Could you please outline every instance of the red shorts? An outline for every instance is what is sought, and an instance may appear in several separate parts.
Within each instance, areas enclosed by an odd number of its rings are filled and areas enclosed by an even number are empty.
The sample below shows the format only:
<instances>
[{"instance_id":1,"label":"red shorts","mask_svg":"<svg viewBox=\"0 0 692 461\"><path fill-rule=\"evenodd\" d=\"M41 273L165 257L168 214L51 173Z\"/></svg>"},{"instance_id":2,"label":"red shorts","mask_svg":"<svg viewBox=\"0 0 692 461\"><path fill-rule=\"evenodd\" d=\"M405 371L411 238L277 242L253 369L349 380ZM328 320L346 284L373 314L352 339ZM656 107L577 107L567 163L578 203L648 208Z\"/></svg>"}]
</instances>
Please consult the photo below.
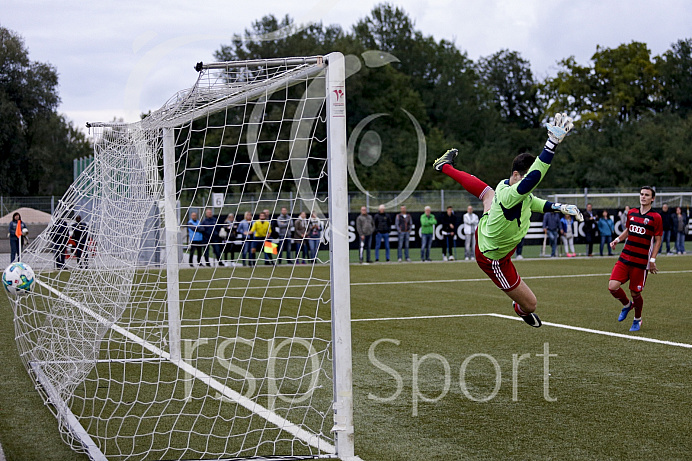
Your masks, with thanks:
<instances>
[{"instance_id":1,"label":"red shorts","mask_svg":"<svg viewBox=\"0 0 692 461\"><path fill-rule=\"evenodd\" d=\"M615 265L611 273L610 280L615 280L623 284L629 280L629 290L636 292L641 292L644 288L648 272L647 270L627 265L618 260Z\"/></svg>"},{"instance_id":2,"label":"red shorts","mask_svg":"<svg viewBox=\"0 0 692 461\"><path fill-rule=\"evenodd\" d=\"M494 260L487 258L480 250L476 242L475 251L476 261L478 265L498 287L505 292L510 291L517 287L521 280L512 262L511 258L515 251L514 249L504 257L499 260Z\"/></svg>"}]
</instances>

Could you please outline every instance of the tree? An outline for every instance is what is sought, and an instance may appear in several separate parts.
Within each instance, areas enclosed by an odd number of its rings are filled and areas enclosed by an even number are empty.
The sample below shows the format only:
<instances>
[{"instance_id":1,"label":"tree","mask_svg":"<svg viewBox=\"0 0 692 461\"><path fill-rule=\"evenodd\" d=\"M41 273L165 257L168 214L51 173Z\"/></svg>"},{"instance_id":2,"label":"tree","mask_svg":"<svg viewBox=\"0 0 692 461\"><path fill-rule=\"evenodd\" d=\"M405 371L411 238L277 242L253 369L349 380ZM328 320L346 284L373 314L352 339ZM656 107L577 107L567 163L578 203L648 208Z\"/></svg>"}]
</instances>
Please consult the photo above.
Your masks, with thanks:
<instances>
[{"instance_id":1,"label":"tree","mask_svg":"<svg viewBox=\"0 0 692 461\"><path fill-rule=\"evenodd\" d=\"M538 86L533 77L529 62L521 58L517 51L502 50L492 55L480 59L477 65L478 71L485 87L489 92L496 107L505 121L520 128L534 128L539 126L543 111L538 98Z\"/></svg>"},{"instance_id":2,"label":"tree","mask_svg":"<svg viewBox=\"0 0 692 461\"><path fill-rule=\"evenodd\" d=\"M61 194L72 181L71 159L91 153L85 137L55 111L60 100L57 91L58 78L56 70L49 64L31 61L21 36L0 26L0 153L0 194L18 195Z\"/></svg>"},{"instance_id":3,"label":"tree","mask_svg":"<svg viewBox=\"0 0 692 461\"><path fill-rule=\"evenodd\" d=\"M575 136L562 146L554 162L559 173L548 175L542 184L546 187L614 187L655 183L658 187L690 185L690 142L684 118L692 108L692 39L678 41L663 56L653 58L645 43L633 42L611 49L598 46L588 65L582 66L571 56L561 61L557 77L536 82L528 62L515 51L501 50L474 63L457 44L422 34L405 10L388 2L376 6L349 31L320 24L297 26L289 16L279 19L267 15L216 53L217 59L234 60L322 54L338 50L346 56L348 105L347 126L348 133L369 116L378 113L389 114L371 121L355 145L356 169L360 182L369 190L398 190L406 185L417 159L413 129L402 108L414 116L426 136L428 164L448 148L457 146L466 168L492 185L507 177L506 166L518 152L537 153L546 135L541 123L554 112L568 112L578 120ZM427 168L418 187L422 190L461 187L452 180ZM631 163L633 157L638 162L626 171L620 166Z\"/></svg>"},{"instance_id":4,"label":"tree","mask_svg":"<svg viewBox=\"0 0 692 461\"><path fill-rule=\"evenodd\" d=\"M233 34L232 45L222 45L220 49L214 53L214 57L221 61L260 59L294 56L309 56L319 54L326 54L334 50L334 43L344 36L343 31L340 26L336 25L325 27L320 23L315 23L303 26L294 24L293 20L287 15L279 21L274 15L267 15L252 24L251 29L246 29L243 35Z\"/></svg>"},{"instance_id":5,"label":"tree","mask_svg":"<svg viewBox=\"0 0 692 461\"><path fill-rule=\"evenodd\" d=\"M662 56L657 58L656 62L656 66L660 75L664 105L671 108L675 112L680 112L684 117L692 112L692 39L680 40L672 45L672 49L665 52Z\"/></svg>"},{"instance_id":6,"label":"tree","mask_svg":"<svg viewBox=\"0 0 692 461\"><path fill-rule=\"evenodd\" d=\"M493 111L487 93L480 88L480 80L473 62L451 42L444 40L438 42L431 36L425 36L419 31L415 30L415 24L403 9L386 3L375 6L368 17L360 20L353 28L354 39L366 49L383 51L393 54L399 60L391 66L408 77L414 90L419 93L428 113L430 125L426 131L433 127L441 129L445 137L460 142L468 140L477 143L482 141L485 127L493 122Z\"/></svg>"},{"instance_id":7,"label":"tree","mask_svg":"<svg viewBox=\"0 0 692 461\"><path fill-rule=\"evenodd\" d=\"M657 69L651 60L649 48L643 43L634 42L612 49L597 47L597 51L592 57L593 67L580 67L572 57L559 62L562 68L556 77L547 81L546 89L554 100L553 106L561 110L568 110L574 115L579 115L586 124L593 123L598 125L606 118L613 118L620 122L636 120L644 115L655 110L660 96L660 88Z\"/></svg>"}]
</instances>

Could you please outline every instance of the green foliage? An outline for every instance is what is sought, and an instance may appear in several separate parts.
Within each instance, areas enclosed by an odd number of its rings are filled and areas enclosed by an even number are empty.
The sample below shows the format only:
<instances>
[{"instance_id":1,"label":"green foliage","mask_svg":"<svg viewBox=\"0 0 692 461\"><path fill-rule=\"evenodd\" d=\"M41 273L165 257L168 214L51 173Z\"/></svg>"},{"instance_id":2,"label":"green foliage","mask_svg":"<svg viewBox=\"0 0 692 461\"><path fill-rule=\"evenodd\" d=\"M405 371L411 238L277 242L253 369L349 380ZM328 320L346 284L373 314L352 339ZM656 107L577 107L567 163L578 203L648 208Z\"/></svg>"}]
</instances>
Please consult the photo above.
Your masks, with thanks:
<instances>
[{"instance_id":1,"label":"green foliage","mask_svg":"<svg viewBox=\"0 0 692 461\"><path fill-rule=\"evenodd\" d=\"M347 30L337 25L296 24L289 15L279 18L269 15L257 20L214 53L215 58L223 61L326 54L338 50L347 57L347 129L350 134L368 116L385 113L360 132L368 138L355 140L355 166L360 181L367 190L397 190L406 186L415 168L418 154L415 128L404 111L412 114L426 136L428 165L449 147L458 147L463 168L492 184L504 178L511 158L523 151L538 154L545 138L544 123L557 111L570 113L576 119L576 129L560 149L551 172L543 182L545 187L633 187L647 180L660 187L692 187L689 163L690 151L688 115L692 112L692 38L679 40L660 56L653 56L645 43L633 42L613 48L598 47L588 64L579 63L572 57L560 59L558 75L538 82L534 77L530 65L518 52L505 49L473 62L455 43L424 35L401 7L383 2ZM20 36L0 27L0 194L58 194L66 188L72 158L88 155L89 146L82 134L54 112L58 103L56 70L50 65L30 61ZM214 173L202 167L229 163L235 154L223 148L216 152L195 150L185 162L199 167L198 176L189 175L183 182L191 188L198 180L239 183L258 180L247 164ZM417 188L421 190L460 187L454 181L427 168ZM213 138L241 136L232 132L207 134ZM191 146L201 145L192 134ZM278 158L289 155L279 148ZM267 171L268 179L278 179Z\"/></svg>"},{"instance_id":2,"label":"green foliage","mask_svg":"<svg viewBox=\"0 0 692 461\"><path fill-rule=\"evenodd\" d=\"M72 182L72 159L91 154L91 149L84 135L56 111L59 100L57 92L57 71L49 64L31 61L22 38L6 28L0 27L0 153L0 194L11 195L37 195L62 194Z\"/></svg>"},{"instance_id":3,"label":"green foliage","mask_svg":"<svg viewBox=\"0 0 692 461\"><path fill-rule=\"evenodd\" d=\"M592 129L584 129L569 138L561 147L553 162L552 174L548 175L543 185L547 187L629 187L647 184L658 186L679 185L692 185L692 120L681 118L671 112L646 117L639 121L619 124L609 120L600 130Z\"/></svg>"},{"instance_id":4,"label":"green foliage","mask_svg":"<svg viewBox=\"0 0 692 461\"><path fill-rule=\"evenodd\" d=\"M655 109L661 94L661 88L656 67L651 60L649 49L644 43L632 42L613 49L597 47L597 52L592 56L593 66L579 66L572 57L559 62L562 68L556 77L548 80L546 87L555 100L553 107L557 110L568 111L581 117L584 124L597 126L608 118L613 118L621 122L636 120L645 114Z\"/></svg>"},{"instance_id":5,"label":"green foliage","mask_svg":"<svg viewBox=\"0 0 692 461\"><path fill-rule=\"evenodd\" d=\"M346 32L337 26L311 25L300 28L287 16L280 20L271 15L263 18L215 54L218 59L250 59L325 53L338 50L347 56L348 132L370 115L384 113L364 129L355 145L355 165L359 180L367 190L395 190L404 188L413 172L417 158L415 133L402 108L413 114L426 136L428 164L451 146L459 148L462 167L493 185L505 178L512 158L523 151L538 154L545 138L543 123L557 111L569 113L577 119L577 129L560 149L551 172L543 182L544 187L630 187L648 182L660 186L692 186L689 159L692 155L684 118L692 108L692 39L678 41L664 55L653 57L645 43L634 42L611 49L598 46L589 65L580 65L572 56L561 60L558 76L536 82L529 64L517 51L501 50L474 63L453 43L428 36L417 30L414 21L401 7L383 2ZM456 182L427 168L417 189L460 188Z\"/></svg>"},{"instance_id":6,"label":"green foliage","mask_svg":"<svg viewBox=\"0 0 692 461\"><path fill-rule=\"evenodd\" d=\"M503 120L520 128L534 128L540 125L540 118L544 111L538 97L538 86L533 77L529 62L521 58L516 51L502 50L489 57L481 58L477 66L485 87L490 93L496 108L500 113Z\"/></svg>"},{"instance_id":7,"label":"green foliage","mask_svg":"<svg viewBox=\"0 0 692 461\"><path fill-rule=\"evenodd\" d=\"M689 115L692 111L692 39L680 40L672 45L672 49L665 52L662 56L657 58L656 64L661 80L663 100L664 105L671 108L673 111L685 116Z\"/></svg>"}]
</instances>

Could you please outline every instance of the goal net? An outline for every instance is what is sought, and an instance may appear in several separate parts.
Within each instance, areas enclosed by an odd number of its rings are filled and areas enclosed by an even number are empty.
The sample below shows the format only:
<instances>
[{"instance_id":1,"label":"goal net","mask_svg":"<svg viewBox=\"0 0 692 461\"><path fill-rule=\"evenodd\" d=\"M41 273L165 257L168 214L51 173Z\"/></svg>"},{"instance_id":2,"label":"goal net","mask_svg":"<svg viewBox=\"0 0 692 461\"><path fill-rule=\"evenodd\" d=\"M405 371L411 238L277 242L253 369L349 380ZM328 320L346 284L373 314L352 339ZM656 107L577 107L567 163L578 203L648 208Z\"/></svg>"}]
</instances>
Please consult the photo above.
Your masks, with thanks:
<instances>
[{"instance_id":1,"label":"goal net","mask_svg":"<svg viewBox=\"0 0 692 461\"><path fill-rule=\"evenodd\" d=\"M29 245L22 258L38 275L33 293L13 299L17 345L28 372L59 421L64 440L93 459L355 459L353 452L344 80L343 55L336 53L322 57L292 58L197 65L198 81L137 123L124 124L91 123L94 139L94 162L82 173L59 203L49 227Z\"/></svg>"}]
</instances>

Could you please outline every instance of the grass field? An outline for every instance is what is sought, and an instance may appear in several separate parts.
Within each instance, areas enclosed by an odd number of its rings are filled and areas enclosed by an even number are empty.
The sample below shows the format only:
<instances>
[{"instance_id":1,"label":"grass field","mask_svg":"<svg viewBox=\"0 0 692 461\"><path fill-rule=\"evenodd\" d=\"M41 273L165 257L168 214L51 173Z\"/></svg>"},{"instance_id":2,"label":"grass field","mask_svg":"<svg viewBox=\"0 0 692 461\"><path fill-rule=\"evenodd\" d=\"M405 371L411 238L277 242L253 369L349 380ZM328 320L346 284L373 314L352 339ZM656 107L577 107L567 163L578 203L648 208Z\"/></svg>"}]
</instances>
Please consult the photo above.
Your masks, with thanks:
<instances>
[{"instance_id":1,"label":"grass field","mask_svg":"<svg viewBox=\"0 0 692 461\"><path fill-rule=\"evenodd\" d=\"M356 453L365 460L552 459L689 459L692 442L692 317L690 313L692 257L660 257L660 274L650 276L644 294L644 320L641 333L628 333L632 318L618 324L619 306L605 288L615 258L529 259L516 263L520 273L539 298L538 313L546 324L540 329L529 328L514 315L507 297L491 283L474 263L397 263L351 266L356 440ZM3 365L0 398L0 441L9 460L84 460L61 442L56 421L40 400L17 356L9 304L3 295L0 299L0 359Z\"/></svg>"}]
</instances>

